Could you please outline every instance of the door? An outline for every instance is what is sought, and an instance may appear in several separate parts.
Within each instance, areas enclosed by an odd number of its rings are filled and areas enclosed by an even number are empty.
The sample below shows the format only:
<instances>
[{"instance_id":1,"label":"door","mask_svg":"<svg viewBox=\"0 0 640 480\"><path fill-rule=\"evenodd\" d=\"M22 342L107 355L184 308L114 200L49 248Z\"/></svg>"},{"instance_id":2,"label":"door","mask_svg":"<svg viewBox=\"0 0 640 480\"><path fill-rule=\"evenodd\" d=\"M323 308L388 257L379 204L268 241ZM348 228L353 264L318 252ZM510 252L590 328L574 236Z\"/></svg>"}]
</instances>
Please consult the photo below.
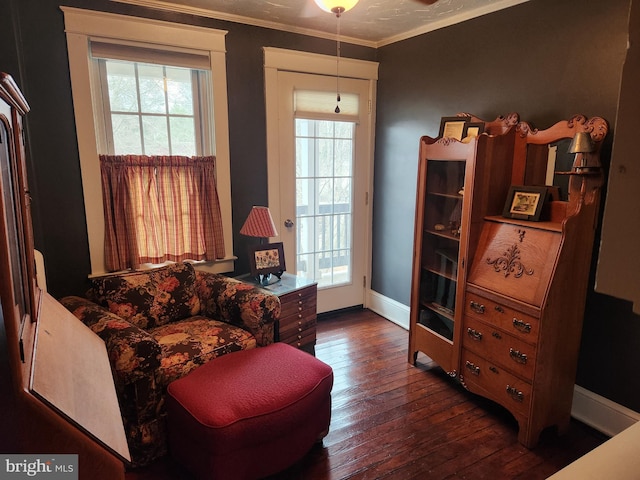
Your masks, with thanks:
<instances>
[{"instance_id":1,"label":"door","mask_svg":"<svg viewBox=\"0 0 640 480\"><path fill-rule=\"evenodd\" d=\"M371 123L369 109L370 83L366 80L347 79L328 76L286 72L278 72L278 82L280 190L279 199L280 237L284 244L287 271L318 282L318 313L364 304L366 260L368 256L368 188L370 176L370 147ZM335 113L337 83L340 88L340 113Z\"/></svg>"}]
</instances>

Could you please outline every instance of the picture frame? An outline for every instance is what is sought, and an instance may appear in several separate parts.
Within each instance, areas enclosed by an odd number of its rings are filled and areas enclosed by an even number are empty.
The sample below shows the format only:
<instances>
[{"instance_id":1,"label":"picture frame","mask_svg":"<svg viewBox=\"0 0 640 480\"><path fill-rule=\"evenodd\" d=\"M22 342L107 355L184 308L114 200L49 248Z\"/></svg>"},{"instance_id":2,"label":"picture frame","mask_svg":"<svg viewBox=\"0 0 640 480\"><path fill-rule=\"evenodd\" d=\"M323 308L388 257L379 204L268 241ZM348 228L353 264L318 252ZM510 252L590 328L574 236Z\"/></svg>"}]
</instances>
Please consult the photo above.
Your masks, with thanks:
<instances>
[{"instance_id":1,"label":"picture frame","mask_svg":"<svg viewBox=\"0 0 640 480\"><path fill-rule=\"evenodd\" d=\"M279 279L286 269L284 251L282 242L270 243L250 246L249 251L249 261L251 270L251 274L255 277L264 277L275 274Z\"/></svg>"},{"instance_id":2,"label":"picture frame","mask_svg":"<svg viewBox=\"0 0 640 480\"><path fill-rule=\"evenodd\" d=\"M544 204L547 199L548 192L547 187L529 186L511 186L507 198L503 211L503 217L510 218L533 221L539 221L540 219Z\"/></svg>"},{"instance_id":3,"label":"picture frame","mask_svg":"<svg viewBox=\"0 0 640 480\"><path fill-rule=\"evenodd\" d=\"M469 122L471 117L465 116L456 116L454 117L442 117L440 124L439 137L442 138L446 137L453 138L460 141L464 138L465 127Z\"/></svg>"},{"instance_id":4,"label":"picture frame","mask_svg":"<svg viewBox=\"0 0 640 480\"><path fill-rule=\"evenodd\" d=\"M473 137L479 136L480 134L484 133L485 126L483 122L467 122L464 127L462 138Z\"/></svg>"}]
</instances>

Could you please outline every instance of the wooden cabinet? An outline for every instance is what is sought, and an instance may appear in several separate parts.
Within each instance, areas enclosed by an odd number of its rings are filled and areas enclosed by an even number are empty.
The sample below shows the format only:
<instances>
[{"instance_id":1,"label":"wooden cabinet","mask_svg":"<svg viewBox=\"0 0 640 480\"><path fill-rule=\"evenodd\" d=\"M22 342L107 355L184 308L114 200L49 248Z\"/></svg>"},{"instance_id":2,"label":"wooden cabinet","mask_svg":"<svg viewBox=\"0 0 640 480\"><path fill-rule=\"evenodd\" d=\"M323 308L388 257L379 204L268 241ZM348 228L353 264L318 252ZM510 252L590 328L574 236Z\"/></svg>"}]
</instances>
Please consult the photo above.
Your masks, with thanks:
<instances>
[{"instance_id":1,"label":"wooden cabinet","mask_svg":"<svg viewBox=\"0 0 640 480\"><path fill-rule=\"evenodd\" d=\"M475 241L479 233L478 224L487 208L503 208L487 195L488 189L480 190L475 189L475 179L480 178L493 186L491 192L492 197L506 194L511 174L510 168L513 151L515 116L484 123L487 134L463 142L448 138L435 139L424 136L420 141L411 304L409 348L409 361L414 364L419 351L425 353L451 374L455 374L458 367L459 343L466 272L466 265L469 260L469 243Z\"/></svg>"},{"instance_id":2,"label":"wooden cabinet","mask_svg":"<svg viewBox=\"0 0 640 480\"><path fill-rule=\"evenodd\" d=\"M599 199L599 192L603 179L599 164L599 148L608 128L604 119L576 116L572 120L560 122L547 130L538 131L521 122L516 129L511 182L521 185L540 180L538 172L546 170L529 162L547 161L550 144L562 139L570 139L578 132L588 132L593 143L593 151L585 154L585 159L576 159L572 170L561 173L568 177L567 200L548 201L542 221L536 222L506 218L486 209L477 225L465 225L466 218L474 218L473 213L463 216L462 231L479 229L479 235L460 248L459 264L467 260L468 273L462 273L459 265L456 295L463 299L457 304L455 319L459 333L450 340L453 365L432 357L437 363L456 376L467 389L499 403L512 413L519 425L519 442L528 447L535 447L542 429L555 425L562 432L569 424L577 361ZM466 186L470 176L475 176L474 197L466 208L474 212L473 200L480 197L487 186L478 182L477 161L476 170L467 171ZM410 354L417 347L410 343ZM416 242L425 242L417 235Z\"/></svg>"}]
</instances>

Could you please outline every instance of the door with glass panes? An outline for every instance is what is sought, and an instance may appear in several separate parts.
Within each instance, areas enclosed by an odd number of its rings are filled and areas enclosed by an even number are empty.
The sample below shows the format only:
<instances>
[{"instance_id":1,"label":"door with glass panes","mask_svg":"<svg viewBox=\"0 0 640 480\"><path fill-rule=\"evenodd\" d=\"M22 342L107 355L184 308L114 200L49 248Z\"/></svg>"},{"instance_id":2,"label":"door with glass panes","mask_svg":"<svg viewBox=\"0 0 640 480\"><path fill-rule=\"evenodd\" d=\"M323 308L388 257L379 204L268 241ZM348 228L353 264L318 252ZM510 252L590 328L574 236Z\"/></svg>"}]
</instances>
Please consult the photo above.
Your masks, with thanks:
<instances>
[{"instance_id":1,"label":"door with glass panes","mask_svg":"<svg viewBox=\"0 0 640 480\"><path fill-rule=\"evenodd\" d=\"M280 180L279 231L284 245L288 271L318 282L318 311L323 312L364 304L365 262L367 253L368 191L370 147L369 82L365 80L339 79L340 103L336 99L336 77L284 72L278 72L279 93ZM341 113L334 112L337 104Z\"/></svg>"}]
</instances>

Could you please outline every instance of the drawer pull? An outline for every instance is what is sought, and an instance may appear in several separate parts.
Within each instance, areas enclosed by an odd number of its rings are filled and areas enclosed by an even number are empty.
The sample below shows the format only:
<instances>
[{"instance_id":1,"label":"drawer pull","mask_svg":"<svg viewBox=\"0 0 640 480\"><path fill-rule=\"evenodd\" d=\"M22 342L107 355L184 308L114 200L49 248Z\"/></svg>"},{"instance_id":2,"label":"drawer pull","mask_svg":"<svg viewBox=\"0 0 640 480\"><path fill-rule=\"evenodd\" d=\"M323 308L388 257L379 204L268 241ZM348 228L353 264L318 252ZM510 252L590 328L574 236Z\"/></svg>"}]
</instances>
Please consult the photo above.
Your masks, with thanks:
<instances>
[{"instance_id":1,"label":"drawer pull","mask_svg":"<svg viewBox=\"0 0 640 480\"><path fill-rule=\"evenodd\" d=\"M474 340L477 341L481 341L483 336L484 335L480 332L474 329L470 328L468 328L467 331L468 336Z\"/></svg>"},{"instance_id":2,"label":"drawer pull","mask_svg":"<svg viewBox=\"0 0 640 480\"><path fill-rule=\"evenodd\" d=\"M518 319L514 317L512 321L514 328L515 328L521 332L526 333L530 333L531 329L531 324Z\"/></svg>"},{"instance_id":3,"label":"drawer pull","mask_svg":"<svg viewBox=\"0 0 640 480\"><path fill-rule=\"evenodd\" d=\"M496 374L498 374L499 373L498 369L494 366L490 366L489 369L492 372Z\"/></svg>"},{"instance_id":4,"label":"drawer pull","mask_svg":"<svg viewBox=\"0 0 640 480\"><path fill-rule=\"evenodd\" d=\"M497 339L500 340L502 339L502 337L500 333L496 331L494 331L493 333L492 331L492 336Z\"/></svg>"},{"instance_id":5,"label":"drawer pull","mask_svg":"<svg viewBox=\"0 0 640 480\"><path fill-rule=\"evenodd\" d=\"M510 352L509 353L511 358L518 363L522 364L526 364L527 362L527 355L517 350L510 348Z\"/></svg>"},{"instance_id":6,"label":"drawer pull","mask_svg":"<svg viewBox=\"0 0 640 480\"><path fill-rule=\"evenodd\" d=\"M507 394L514 400L519 402L523 402L524 398L524 396L523 392L519 391L514 387L507 385L506 390Z\"/></svg>"},{"instance_id":7,"label":"drawer pull","mask_svg":"<svg viewBox=\"0 0 640 480\"><path fill-rule=\"evenodd\" d=\"M484 305L474 301L471 301L470 304L470 308L475 312L479 314L484 314L485 310L485 306Z\"/></svg>"},{"instance_id":8,"label":"drawer pull","mask_svg":"<svg viewBox=\"0 0 640 480\"><path fill-rule=\"evenodd\" d=\"M466 361L465 367L469 370L471 374L478 376L480 373L480 367L469 361Z\"/></svg>"},{"instance_id":9,"label":"drawer pull","mask_svg":"<svg viewBox=\"0 0 640 480\"><path fill-rule=\"evenodd\" d=\"M497 312L502 313L504 313L505 312L503 308L503 307L499 306L501 305L496 305L494 308Z\"/></svg>"}]
</instances>

